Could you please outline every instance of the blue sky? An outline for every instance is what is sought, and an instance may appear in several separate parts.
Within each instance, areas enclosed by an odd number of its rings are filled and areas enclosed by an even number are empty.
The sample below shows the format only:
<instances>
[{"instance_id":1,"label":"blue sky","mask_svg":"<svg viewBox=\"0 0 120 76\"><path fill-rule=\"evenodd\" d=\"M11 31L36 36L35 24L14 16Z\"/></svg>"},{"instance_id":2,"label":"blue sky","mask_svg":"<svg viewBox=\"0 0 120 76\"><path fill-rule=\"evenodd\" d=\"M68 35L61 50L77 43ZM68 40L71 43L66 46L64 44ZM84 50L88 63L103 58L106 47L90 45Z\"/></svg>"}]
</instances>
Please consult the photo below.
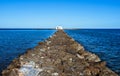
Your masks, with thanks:
<instances>
[{"instance_id":1,"label":"blue sky","mask_svg":"<svg viewBox=\"0 0 120 76\"><path fill-rule=\"evenodd\" d=\"M53 28L57 26L57 25L61 25L65 28L120 28L120 0L0 0L0 28Z\"/></svg>"}]
</instances>

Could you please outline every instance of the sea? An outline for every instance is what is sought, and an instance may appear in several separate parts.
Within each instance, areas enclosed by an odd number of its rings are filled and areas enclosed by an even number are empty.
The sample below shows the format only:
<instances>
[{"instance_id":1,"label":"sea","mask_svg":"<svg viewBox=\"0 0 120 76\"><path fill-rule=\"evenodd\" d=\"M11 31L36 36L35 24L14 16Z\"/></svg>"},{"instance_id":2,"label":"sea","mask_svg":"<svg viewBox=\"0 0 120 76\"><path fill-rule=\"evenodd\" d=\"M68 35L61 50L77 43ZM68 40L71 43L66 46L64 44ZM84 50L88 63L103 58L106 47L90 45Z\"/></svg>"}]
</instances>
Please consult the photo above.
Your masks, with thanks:
<instances>
[{"instance_id":1,"label":"sea","mask_svg":"<svg viewBox=\"0 0 120 76\"><path fill-rule=\"evenodd\" d=\"M114 71L118 74L120 75L120 29L66 29L68 30L64 30L70 37L74 38L74 40L83 45L86 51L89 51L96 54L100 57L102 61L106 61L108 67ZM27 51L27 49L31 49L38 45L39 42L44 41L51 36L56 32L56 30L42 29L28 29L1 29L0 32L0 72L8 66L11 62L11 61Z\"/></svg>"}]
</instances>

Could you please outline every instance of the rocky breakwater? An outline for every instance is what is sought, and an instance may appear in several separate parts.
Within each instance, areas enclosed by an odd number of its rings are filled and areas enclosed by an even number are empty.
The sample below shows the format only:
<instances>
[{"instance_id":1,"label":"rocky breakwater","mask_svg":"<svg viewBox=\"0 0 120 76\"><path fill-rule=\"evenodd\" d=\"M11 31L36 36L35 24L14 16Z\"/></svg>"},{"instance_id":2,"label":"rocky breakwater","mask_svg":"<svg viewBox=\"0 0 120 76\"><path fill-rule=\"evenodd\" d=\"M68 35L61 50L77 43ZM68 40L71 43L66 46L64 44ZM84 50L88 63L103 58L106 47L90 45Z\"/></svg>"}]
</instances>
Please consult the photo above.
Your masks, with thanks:
<instances>
[{"instance_id":1,"label":"rocky breakwater","mask_svg":"<svg viewBox=\"0 0 120 76\"><path fill-rule=\"evenodd\" d=\"M19 56L17 59L13 60L13 62L8 66L6 70L3 70L2 75L5 76L118 76L117 74L108 68L106 66L106 62L100 60L100 58L96 55L87 51L85 51L84 47L66 34L63 30L58 30L55 34L43 42L40 42L39 45L32 49L27 51L24 55Z\"/></svg>"}]
</instances>

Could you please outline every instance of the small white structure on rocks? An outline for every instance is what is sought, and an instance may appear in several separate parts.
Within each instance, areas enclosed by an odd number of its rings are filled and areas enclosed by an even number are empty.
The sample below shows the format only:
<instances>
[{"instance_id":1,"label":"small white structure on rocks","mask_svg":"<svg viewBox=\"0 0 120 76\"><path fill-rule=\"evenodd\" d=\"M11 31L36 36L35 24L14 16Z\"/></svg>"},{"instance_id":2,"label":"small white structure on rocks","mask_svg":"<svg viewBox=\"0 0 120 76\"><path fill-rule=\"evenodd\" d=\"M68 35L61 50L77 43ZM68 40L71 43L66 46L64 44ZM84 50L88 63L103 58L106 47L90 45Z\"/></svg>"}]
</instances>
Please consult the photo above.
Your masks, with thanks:
<instances>
[{"instance_id":1,"label":"small white structure on rocks","mask_svg":"<svg viewBox=\"0 0 120 76\"><path fill-rule=\"evenodd\" d=\"M56 26L56 30L63 30L62 26Z\"/></svg>"}]
</instances>

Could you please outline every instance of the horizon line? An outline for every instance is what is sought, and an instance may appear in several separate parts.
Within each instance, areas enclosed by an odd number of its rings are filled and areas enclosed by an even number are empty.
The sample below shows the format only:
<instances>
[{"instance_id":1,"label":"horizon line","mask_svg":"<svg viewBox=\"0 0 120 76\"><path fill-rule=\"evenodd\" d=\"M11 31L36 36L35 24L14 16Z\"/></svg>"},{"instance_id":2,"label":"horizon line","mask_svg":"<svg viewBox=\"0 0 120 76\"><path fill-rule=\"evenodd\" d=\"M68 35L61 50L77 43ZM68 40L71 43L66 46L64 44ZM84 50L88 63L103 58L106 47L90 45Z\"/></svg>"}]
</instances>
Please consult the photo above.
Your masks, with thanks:
<instances>
[{"instance_id":1,"label":"horizon line","mask_svg":"<svg viewBox=\"0 0 120 76\"><path fill-rule=\"evenodd\" d=\"M26 30L33 30L31 29L36 30L46 30L44 29L52 30L56 30L56 28L0 28L0 30L23 30L21 29ZM67 30L72 29L74 29L72 30L77 29L120 29L120 28L63 28L64 31L64 29L66 30L69 29Z\"/></svg>"}]
</instances>

